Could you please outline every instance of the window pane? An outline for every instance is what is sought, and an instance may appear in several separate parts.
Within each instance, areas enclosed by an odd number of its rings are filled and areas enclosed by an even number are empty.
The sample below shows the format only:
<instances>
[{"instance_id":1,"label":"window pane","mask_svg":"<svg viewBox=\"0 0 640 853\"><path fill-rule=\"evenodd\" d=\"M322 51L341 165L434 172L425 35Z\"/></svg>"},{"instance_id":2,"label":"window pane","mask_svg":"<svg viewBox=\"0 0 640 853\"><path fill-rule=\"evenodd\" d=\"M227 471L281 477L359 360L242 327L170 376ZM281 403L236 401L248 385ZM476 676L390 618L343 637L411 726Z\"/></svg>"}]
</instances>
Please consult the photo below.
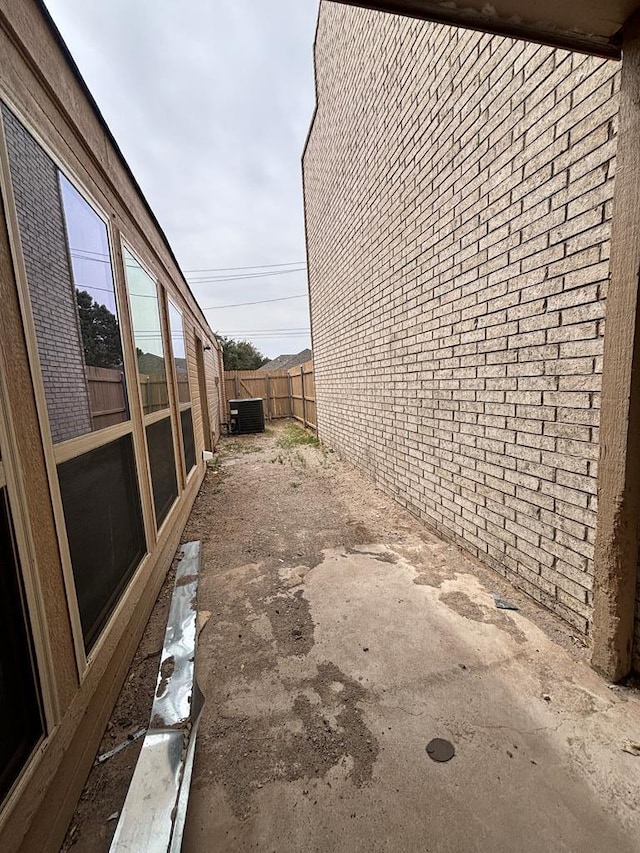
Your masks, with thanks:
<instances>
[{"instance_id":1,"label":"window pane","mask_svg":"<svg viewBox=\"0 0 640 853\"><path fill-rule=\"evenodd\" d=\"M118 601L123 590L145 553L146 549L132 440L131 434L59 465L58 472L74 577L86 650L91 648Z\"/></svg>"},{"instance_id":2,"label":"window pane","mask_svg":"<svg viewBox=\"0 0 640 853\"><path fill-rule=\"evenodd\" d=\"M106 225L64 175L60 174L59 178L79 320L86 372L94 429L121 422L129 418L124 379L122 348L108 237Z\"/></svg>"},{"instance_id":3,"label":"window pane","mask_svg":"<svg viewBox=\"0 0 640 853\"><path fill-rule=\"evenodd\" d=\"M43 724L39 700L39 687L37 681L30 635L23 600L17 555L15 550L6 490L0 488L0 732L0 803L4 799L43 733Z\"/></svg>"},{"instance_id":4,"label":"window pane","mask_svg":"<svg viewBox=\"0 0 640 853\"><path fill-rule=\"evenodd\" d=\"M130 299L138 366L138 370L144 413L146 414L169 407L164 349L161 328L161 323L156 284L129 251L125 248L123 252L128 290Z\"/></svg>"},{"instance_id":5,"label":"window pane","mask_svg":"<svg viewBox=\"0 0 640 853\"><path fill-rule=\"evenodd\" d=\"M122 349L115 301L106 225L57 168L51 159L10 111L3 105L2 110L21 239L51 432L54 442L70 439L129 418L122 366Z\"/></svg>"},{"instance_id":6,"label":"window pane","mask_svg":"<svg viewBox=\"0 0 640 853\"><path fill-rule=\"evenodd\" d=\"M167 515L178 494L173 441L172 437L171 418L168 417L147 426L146 431L150 463L153 494L157 526L159 528Z\"/></svg>"},{"instance_id":7,"label":"window pane","mask_svg":"<svg viewBox=\"0 0 640 853\"><path fill-rule=\"evenodd\" d=\"M181 426L182 432L185 467L185 472L189 473L196 463L194 438L192 418L192 413L190 408L181 412Z\"/></svg>"},{"instance_id":8,"label":"window pane","mask_svg":"<svg viewBox=\"0 0 640 853\"><path fill-rule=\"evenodd\" d=\"M179 403L185 403L190 402L190 395L185 341L182 315L170 300L169 303L169 321L174 361L177 379L178 389L178 397Z\"/></svg>"}]
</instances>

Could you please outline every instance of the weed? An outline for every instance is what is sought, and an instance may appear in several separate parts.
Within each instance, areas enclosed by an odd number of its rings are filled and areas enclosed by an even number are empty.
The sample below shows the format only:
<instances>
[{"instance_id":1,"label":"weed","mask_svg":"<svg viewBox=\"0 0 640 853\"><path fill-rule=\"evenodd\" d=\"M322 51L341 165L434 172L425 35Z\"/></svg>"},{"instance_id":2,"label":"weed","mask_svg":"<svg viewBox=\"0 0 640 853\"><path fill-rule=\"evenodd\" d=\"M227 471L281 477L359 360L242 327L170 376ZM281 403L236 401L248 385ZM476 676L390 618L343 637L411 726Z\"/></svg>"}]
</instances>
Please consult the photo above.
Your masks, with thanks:
<instances>
[{"instance_id":1,"label":"weed","mask_svg":"<svg viewBox=\"0 0 640 853\"><path fill-rule=\"evenodd\" d=\"M288 423L285 427L281 436L278 440L278 446L288 449L294 447L304 445L319 447L320 443L318 438L314 434L295 423Z\"/></svg>"},{"instance_id":2,"label":"weed","mask_svg":"<svg viewBox=\"0 0 640 853\"><path fill-rule=\"evenodd\" d=\"M223 452L227 455L238 455L255 453L260 452L261 448L257 445L248 442L244 442L236 439L232 439L224 442L221 453Z\"/></svg>"},{"instance_id":3,"label":"weed","mask_svg":"<svg viewBox=\"0 0 640 853\"><path fill-rule=\"evenodd\" d=\"M302 484L301 482L297 481L291 481L290 484L291 488L295 489L301 486Z\"/></svg>"}]
</instances>

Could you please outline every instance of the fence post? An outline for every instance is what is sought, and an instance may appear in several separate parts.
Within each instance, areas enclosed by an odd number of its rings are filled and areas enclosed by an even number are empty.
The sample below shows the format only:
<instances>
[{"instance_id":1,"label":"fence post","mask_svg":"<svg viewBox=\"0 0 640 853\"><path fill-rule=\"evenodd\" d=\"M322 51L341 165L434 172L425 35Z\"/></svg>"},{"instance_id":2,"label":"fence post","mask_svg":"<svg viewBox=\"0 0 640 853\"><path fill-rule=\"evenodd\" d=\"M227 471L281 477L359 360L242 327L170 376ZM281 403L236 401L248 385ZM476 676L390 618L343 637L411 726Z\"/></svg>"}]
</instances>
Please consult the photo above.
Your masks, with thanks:
<instances>
[{"instance_id":1,"label":"fence post","mask_svg":"<svg viewBox=\"0 0 640 853\"><path fill-rule=\"evenodd\" d=\"M304 377L304 367L302 364L300 367L301 387L301 391L303 412L303 423L305 427L307 427L306 408L305 386Z\"/></svg>"},{"instance_id":2,"label":"fence post","mask_svg":"<svg viewBox=\"0 0 640 853\"><path fill-rule=\"evenodd\" d=\"M239 379L238 372L236 369L235 374L234 380L235 388L235 393L236 399L240 399L240 394Z\"/></svg>"},{"instance_id":3,"label":"fence post","mask_svg":"<svg viewBox=\"0 0 640 853\"><path fill-rule=\"evenodd\" d=\"M270 375L268 372L266 375L266 387L267 409L267 417L270 422L272 416L271 413L271 392Z\"/></svg>"}]
</instances>

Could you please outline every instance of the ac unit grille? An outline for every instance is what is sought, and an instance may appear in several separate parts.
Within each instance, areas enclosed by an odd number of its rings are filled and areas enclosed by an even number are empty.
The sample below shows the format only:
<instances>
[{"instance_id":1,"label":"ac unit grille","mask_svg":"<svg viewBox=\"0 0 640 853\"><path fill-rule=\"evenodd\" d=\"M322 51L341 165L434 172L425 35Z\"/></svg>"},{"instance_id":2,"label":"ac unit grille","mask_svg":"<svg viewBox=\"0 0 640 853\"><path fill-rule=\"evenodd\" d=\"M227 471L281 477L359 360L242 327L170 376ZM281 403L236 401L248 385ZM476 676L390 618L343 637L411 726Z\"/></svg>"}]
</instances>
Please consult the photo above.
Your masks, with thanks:
<instances>
[{"instance_id":1,"label":"ac unit grille","mask_svg":"<svg viewBox=\"0 0 640 853\"><path fill-rule=\"evenodd\" d=\"M235 434L245 434L263 432L265 428L263 402L263 398L249 398L251 399L233 400L229 401L232 430Z\"/></svg>"}]
</instances>

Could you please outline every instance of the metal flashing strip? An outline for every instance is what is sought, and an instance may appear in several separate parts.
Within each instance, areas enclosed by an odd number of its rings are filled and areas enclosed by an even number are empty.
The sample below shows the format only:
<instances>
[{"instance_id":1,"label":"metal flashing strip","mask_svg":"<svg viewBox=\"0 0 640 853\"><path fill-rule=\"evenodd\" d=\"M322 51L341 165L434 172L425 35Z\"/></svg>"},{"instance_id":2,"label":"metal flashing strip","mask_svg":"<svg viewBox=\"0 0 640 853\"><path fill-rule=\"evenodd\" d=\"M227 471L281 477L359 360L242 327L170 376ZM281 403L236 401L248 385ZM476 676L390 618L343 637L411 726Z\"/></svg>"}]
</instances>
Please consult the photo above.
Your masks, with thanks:
<instances>
[{"instance_id":1,"label":"metal flashing strip","mask_svg":"<svg viewBox=\"0 0 640 853\"><path fill-rule=\"evenodd\" d=\"M186 816L198 724L204 700L195 679L195 658L197 638L197 591L200 562L200 542L191 542L182 546L167 625L150 722L110 849L113 853L179 853Z\"/></svg>"}]
</instances>

